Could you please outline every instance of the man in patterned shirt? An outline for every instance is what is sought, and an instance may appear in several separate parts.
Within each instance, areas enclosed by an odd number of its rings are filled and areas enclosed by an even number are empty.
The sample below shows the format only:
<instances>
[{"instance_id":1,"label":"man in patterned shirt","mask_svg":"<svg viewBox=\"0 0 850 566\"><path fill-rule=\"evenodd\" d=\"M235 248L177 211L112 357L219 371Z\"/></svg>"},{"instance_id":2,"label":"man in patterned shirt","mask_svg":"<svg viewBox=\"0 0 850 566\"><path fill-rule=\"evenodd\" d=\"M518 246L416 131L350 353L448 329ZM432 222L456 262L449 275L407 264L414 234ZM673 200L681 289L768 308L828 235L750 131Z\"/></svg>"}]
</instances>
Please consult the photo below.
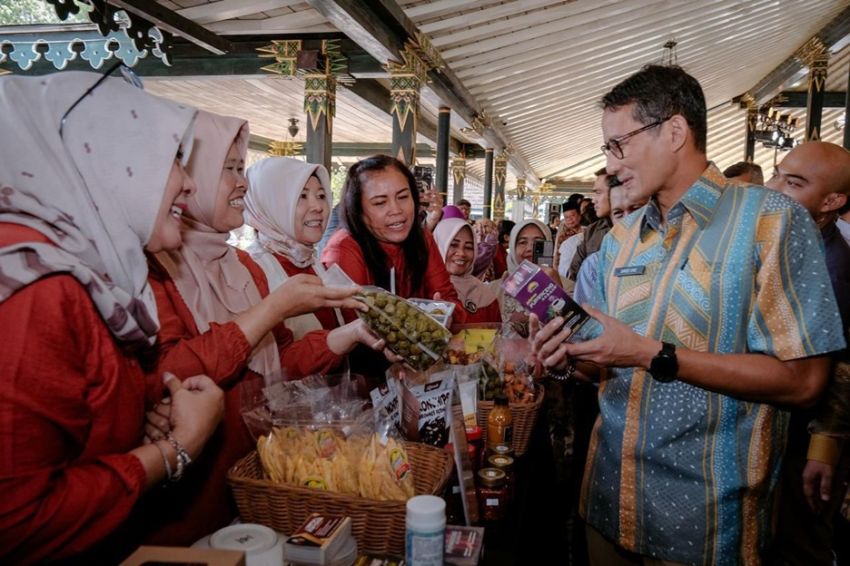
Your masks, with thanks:
<instances>
[{"instance_id":1,"label":"man in patterned shirt","mask_svg":"<svg viewBox=\"0 0 850 566\"><path fill-rule=\"evenodd\" d=\"M771 533L773 495L785 441L788 416L780 407L813 405L825 385L830 362L826 354L844 347L843 334L816 227L806 210L783 194L759 187L729 183L706 157L706 107L701 85L680 68L650 65L628 78L604 96L602 124L607 173L617 176L631 200L650 199L647 205L610 230L599 252L599 278L592 302L602 309L587 309L596 320L582 342L568 343L569 330L561 330L558 318L537 332L532 347L552 375L570 375L604 367L599 390L600 414L592 439L584 476L581 512L587 523L591 561L596 564L643 564L651 560L672 564L760 564Z\"/></svg>"}]
</instances>

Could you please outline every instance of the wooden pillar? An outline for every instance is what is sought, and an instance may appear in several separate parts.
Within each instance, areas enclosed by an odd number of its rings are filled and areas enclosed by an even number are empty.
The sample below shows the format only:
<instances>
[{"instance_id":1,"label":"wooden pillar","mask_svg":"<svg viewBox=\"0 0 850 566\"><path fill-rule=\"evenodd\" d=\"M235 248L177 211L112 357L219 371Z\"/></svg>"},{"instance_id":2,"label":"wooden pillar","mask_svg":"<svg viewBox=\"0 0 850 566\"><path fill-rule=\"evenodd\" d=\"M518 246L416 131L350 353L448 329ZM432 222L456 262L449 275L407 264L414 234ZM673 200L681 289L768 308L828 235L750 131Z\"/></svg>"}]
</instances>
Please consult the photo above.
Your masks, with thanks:
<instances>
[{"instance_id":1,"label":"wooden pillar","mask_svg":"<svg viewBox=\"0 0 850 566\"><path fill-rule=\"evenodd\" d=\"M437 134L436 175L435 183L443 201L444 206L448 198L448 193L447 189L448 183L449 153L450 129L450 108L446 107L440 107L439 110Z\"/></svg>"},{"instance_id":2,"label":"wooden pillar","mask_svg":"<svg viewBox=\"0 0 850 566\"><path fill-rule=\"evenodd\" d=\"M810 40L798 51L797 56L809 68L807 109L806 122L805 141L815 141L821 139L821 124L824 96L829 58L829 50L816 35Z\"/></svg>"},{"instance_id":3,"label":"wooden pillar","mask_svg":"<svg viewBox=\"0 0 850 566\"><path fill-rule=\"evenodd\" d=\"M505 188L507 169L507 155L502 151L495 159L494 164L494 175L495 187L493 209L493 219L497 221L504 219L505 207Z\"/></svg>"},{"instance_id":4,"label":"wooden pillar","mask_svg":"<svg viewBox=\"0 0 850 566\"><path fill-rule=\"evenodd\" d=\"M386 64L390 74L391 113L393 120L393 127L392 150L394 156L409 166L415 165L415 146L419 105L420 90L427 77L428 66L414 53L407 48L402 54L403 64L391 61Z\"/></svg>"},{"instance_id":5,"label":"wooden pillar","mask_svg":"<svg viewBox=\"0 0 850 566\"><path fill-rule=\"evenodd\" d=\"M512 213L512 219L515 223L521 221L524 217L524 211L526 191L526 178L517 178L516 197Z\"/></svg>"},{"instance_id":6,"label":"wooden pillar","mask_svg":"<svg viewBox=\"0 0 850 566\"><path fill-rule=\"evenodd\" d=\"M848 65L848 85L846 95L844 122L844 130L843 145L845 149L850 149L850 65Z\"/></svg>"},{"instance_id":7,"label":"wooden pillar","mask_svg":"<svg viewBox=\"0 0 850 566\"><path fill-rule=\"evenodd\" d=\"M333 75L329 73L310 73L304 75L305 83L304 109L307 116L307 130L305 150L306 159L308 163L321 164L329 171L331 170L333 118L335 114L335 103L336 81Z\"/></svg>"},{"instance_id":8,"label":"wooden pillar","mask_svg":"<svg viewBox=\"0 0 850 566\"><path fill-rule=\"evenodd\" d=\"M493 177L494 148L485 148L484 192L483 199L483 218L490 219L492 216L492 205L493 189L492 185Z\"/></svg>"},{"instance_id":9,"label":"wooden pillar","mask_svg":"<svg viewBox=\"0 0 850 566\"><path fill-rule=\"evenodd\" d=\"M451 166L454 185L453 186L453 199L451 204L453 204L464 198L464 183L466 175L466 160L464 155L459 155L452 160Z\"/></svg>"},{"instance_id":10,"label":"wooden pillar","mask_svg":"<svg viewBox=\"0 0 850 566\"><path fill-rule=\"evenodd\" d=\"M755 146L756 142L755 133L757 125L758 115L758 108L754 106L747 108L746 123L746 143L744 160L748 162L752 163L754 159Z\"/></svg>"}]
</instances>

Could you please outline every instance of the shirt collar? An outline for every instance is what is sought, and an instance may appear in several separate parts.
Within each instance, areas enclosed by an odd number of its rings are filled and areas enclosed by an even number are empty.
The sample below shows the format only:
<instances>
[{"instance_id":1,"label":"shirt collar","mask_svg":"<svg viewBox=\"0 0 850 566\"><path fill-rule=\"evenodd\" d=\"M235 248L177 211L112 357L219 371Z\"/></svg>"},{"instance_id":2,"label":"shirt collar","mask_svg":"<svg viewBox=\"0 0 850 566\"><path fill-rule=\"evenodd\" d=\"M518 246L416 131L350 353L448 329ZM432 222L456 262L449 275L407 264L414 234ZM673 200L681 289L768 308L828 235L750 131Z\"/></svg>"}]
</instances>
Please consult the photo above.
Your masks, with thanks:
<instances>
[{"instance_id":1,"label":"shirt collar","mask_svg":"<svg viewBox=\"0 0 850 566\"><path fill-rule=\"evenodd\" d=\"M728 184L727 180L713 162L709 162L707 168L668 213L668 220L673 220L683 215L687 211L702 230L711 219L717 202ZM655 198L653 197L646 206L640 232L643 238L649 230L661 231L661 213Z\"/></svg>"}]
</instances>

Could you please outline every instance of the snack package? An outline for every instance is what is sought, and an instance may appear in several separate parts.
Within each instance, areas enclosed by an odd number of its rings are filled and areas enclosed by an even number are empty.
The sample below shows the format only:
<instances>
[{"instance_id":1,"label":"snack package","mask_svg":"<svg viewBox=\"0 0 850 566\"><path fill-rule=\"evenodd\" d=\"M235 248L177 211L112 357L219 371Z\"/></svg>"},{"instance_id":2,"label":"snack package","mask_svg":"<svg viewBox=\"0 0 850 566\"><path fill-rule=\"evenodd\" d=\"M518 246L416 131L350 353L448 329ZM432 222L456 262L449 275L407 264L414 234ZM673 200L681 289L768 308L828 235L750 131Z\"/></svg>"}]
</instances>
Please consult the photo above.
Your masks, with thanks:
<instances>
[{"instance_id":1,"label":"snack package","mask_svg":"<svg viewBox=\"0 0 850 566\"><path fill-rule=\"evenodd\" d=\"M375 430L383 439L398 433L401 429L401 400L398 388L398 382L394 379L389 379L384 383L369 392L372 403L375 422Z\"/></svg>"},{"instance_id":2,"label":"snack package","mask_svg":"<svg viewBox=\"0 0 850 566\"><path fill-rule=\"evenodd\" d=\"M414 495L413 474L406 451L402 445L390 437L384 445L380 442L378 434L343 437L337 429L325 428L314 430L286 427L273 429L270 433L258 439L257 448L261 464L268 478L275 483L286 483L303 487L359 496L373 499L405 501Z\"/></svg>"},{"instance_id":3,"label":"snack package","mask_svg":"<svg viewBox=\"0 0 850 566\"><path fill-rule=\"evenodd\" d=\"M452 302L415 298L409 298L408 301L439 322L443 326L447 328L451 325L452 315L456 305Z\"/></svg>"},{"instance_id":4,"label":"snack package","mask_svg":"<svg viewBox=\"0 0 850 566\"><path fill-rule=\"evenodd\" d=\"M369 327L375 333L386 340L389 349L403 358L413 369L424 370L430 367L440 359L451 336L450 332L436 320L410 302L377 287L365 286L358 297L369 307L368 312L357 311L358 315Z\"/></svg>"},{"instance_id":5,"label":"snack package","mask_svg":"<svg viewBox=\"0 0 850 566\"><path fill-rule=\"evenodd\" d=\"M446 362L453 365L465 365L478 363L487 352L494 353L494 344L498 331L497 327L480 328L476 327L465 328L451 337L444 358Z\"/></svg>"},{"instance_id":6,"label":"snack package","mask_svg":"<svg viewBox=\"0 0 850 566\"><path fill-rule=\"evenodd\" d=\"M532 373L533 368L528 361L531 351L528 341L524 339L512 338L499 338L496 350L498 354L498 372L501 377L503 393L507 396L510 403L529 403L535 400L535 388Z\"/></svg>"},{"instance_id":7,"label":"snack package","mask_svg":"<svg viewBox=\"0 0 850 566\"><path fill-rule=\"evenodd\" d=\"M420 442L441 448L448 442L452 416L452 396L455 380L453 368L445 366L438 366L427 372L409 372L397 364L388 369L388 382L390 378L398 380L402 401L401 430L406 439Z\"/></svg>"},{"instance_id":8,"label":"snack package","mask_svg":"<svg viewBox=\"0 0 850 566\"><path fill-rule=\"evenodd\" d=\"M356 384L350 377L349 373L316 375L290 381L280 376L268 385L261 379L249 380L238 385L241 391L241 413L249 431L255 439L268 433L274 427L330 426L341 429L345 436L357 432L365 435L374 431L372 415L363 399L358 395Z\"/></svg>"},{"instance_id":9,"label":"snack package","mask_svg":"<svg viewBox=\"0 0 850 566\"><path fill-rule=\"evenodd\" d=\"M507 294L515 299L522 308L538 317L543 326L559 315L565 319L564 325L572 330L571 338L575 336L581 327L591 318L567 293L561 286L546 275L540 267L526 260L521 263L502 283L502 287Z\"/></svg>"}]
</instances>

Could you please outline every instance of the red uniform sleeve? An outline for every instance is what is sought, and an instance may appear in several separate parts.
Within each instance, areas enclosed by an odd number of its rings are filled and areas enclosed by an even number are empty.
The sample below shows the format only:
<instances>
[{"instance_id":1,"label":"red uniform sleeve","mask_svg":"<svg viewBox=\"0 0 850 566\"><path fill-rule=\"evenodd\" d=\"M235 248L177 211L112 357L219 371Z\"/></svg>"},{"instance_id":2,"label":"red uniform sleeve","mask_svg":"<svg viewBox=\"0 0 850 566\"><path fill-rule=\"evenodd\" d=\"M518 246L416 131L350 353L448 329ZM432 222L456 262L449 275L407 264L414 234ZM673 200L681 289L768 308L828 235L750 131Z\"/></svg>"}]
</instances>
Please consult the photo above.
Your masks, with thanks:
<instances>
[{"instance_id":1,"label":"red uniform sleeve","mask_svg":"<svg viewBox=\"0 0 850 566\"><path fill-rule=\"evenodd\" d=\"M0 563L38 562L76 554L93 546L117 528L130 513L147 481L140 460L126 452L141 445L144 413L144 377L137 363L119 350L81 285L68 275L53 275L23 288L0 305L0 341L3 345L0 383Z\"/></svg>"},{"instance_id":2,"label":"red uniform sleeve","mask_svg":"<svg viewBox=\"0 0 850 566\"><path fill-rule=\"evenodd\" d=\"M332 237L323 251L321 261L327 268L336 263L357 285L369 285L374 284L360 247L351 235L346 230L339 230Z\"/></svg>"},{"instance_id":3,"label":"red uniform sleeve","mask_svg":"<svg viewBox=\"0 0 850 566\"><path fill-rule=\"evenodd\" d=\"M182 379L203 373L220 385L226 386L240 377L252 349L244 334L235 322L228 322L223 324L211 323L208 331L199 334L192 315L173 282L163 271L152 266L149 282L155 295L160 321L160 327L155 375L150 379L154 387L161 387L160 375L167 370Z\"/></svg>"},{"instance_id":4,"label":"red uniform sleeve","mask_svg":"<svg viewBox=\"0 0 850 566\"><path fill-rule=\"evenodd\" d=\"M289 379L298 379L314 374L327 374L338 368L345 358L332 352L327 345L327 336L330 330L317 330L306 333L300 340L293 341L291 331L288 341L280 346L281 362L282 368Z\"/></svg>"},{"instance_id":5,"label":"red uniform sleeve","mask_svg":"<svg viewBox=\"0 0 850 566\"><path fill-rule=\"evenodd\" d=\"M455 303L456 307L452 316L453 324L463 324L465 320L465 310L458 297L456 290L452 284L439 250L429 231L425 231L425 237L428 248L428 265L424 282L426 298L433 298L435 293L440 293L441 300Z\"/></svg>"}]
</instances>

